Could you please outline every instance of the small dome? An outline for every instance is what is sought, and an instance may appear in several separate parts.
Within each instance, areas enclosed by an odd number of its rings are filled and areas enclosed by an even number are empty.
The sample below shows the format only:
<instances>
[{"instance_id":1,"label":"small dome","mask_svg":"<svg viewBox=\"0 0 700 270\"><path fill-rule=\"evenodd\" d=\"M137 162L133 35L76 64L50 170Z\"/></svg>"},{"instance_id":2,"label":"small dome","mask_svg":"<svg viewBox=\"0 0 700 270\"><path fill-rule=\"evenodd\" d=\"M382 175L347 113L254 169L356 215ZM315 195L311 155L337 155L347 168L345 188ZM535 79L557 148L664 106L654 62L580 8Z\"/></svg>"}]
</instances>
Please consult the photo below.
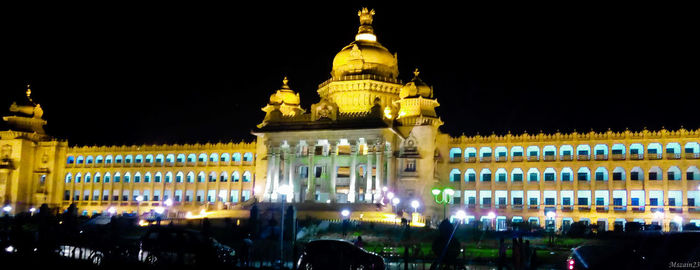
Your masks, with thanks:
<instances>
[{"instance_id":1,"label":"small dome","mask_svg":"<svg viewBox=\"0 0 700 270\"><path fill-rule=\"evenodd\" d=\"M414 97L421 96L425 98L432 98L432 88L422 81L419 77L419 72L417 68L414 72L414 78L403 86L400 91L399 96L401 98Z\"/></svg>"},{"instance_id":2,"label":"small dome","mask_svg":"<svg viewBox=\"0 0 700 270\"><path fill-rule=\"evenodd\" d=\"M374 11L363 8L358 13L360 20L360 27L354 41L345 47L334 57L331 75L334 78L350 75L367 74L371 74L396 79L398 76L398 67L396 57L378 42L376 41L376 37L372 26Z\"/></svg>"},{"instance_id":3,"label":"small dome","mask_svg":"<svg viewBox=\"0 0 700 270\"><path fill-rule=\"evenodd\" d=\"M281 89L280 89L275 93L270 96L270 102L268 103L275 105L283 103L289 105L300 105L300 100L299 95L289 88L288 83L288 79L285 77L283 81L283 85Z\"/></svg>"}]
</instances>

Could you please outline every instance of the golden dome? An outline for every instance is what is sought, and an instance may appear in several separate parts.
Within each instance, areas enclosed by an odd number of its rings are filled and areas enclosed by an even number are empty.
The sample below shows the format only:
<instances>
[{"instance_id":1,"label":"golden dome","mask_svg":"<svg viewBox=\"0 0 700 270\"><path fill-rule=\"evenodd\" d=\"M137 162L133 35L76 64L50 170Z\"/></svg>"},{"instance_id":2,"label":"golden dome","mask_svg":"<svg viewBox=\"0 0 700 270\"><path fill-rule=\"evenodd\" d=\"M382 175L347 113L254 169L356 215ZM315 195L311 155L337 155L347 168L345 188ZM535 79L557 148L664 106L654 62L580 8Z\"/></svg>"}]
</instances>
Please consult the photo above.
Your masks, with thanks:
<instances>
[{"instance_id":1,"label":"golden dome","mask_svg":"<svg viewBox=\"0 0 700 270\"><path fill-rule=\"evenodd\" d=\"M398 77L398 67L396 57L378 42L376 40L372 25L374 10L368 11L366 7L357 12L360 19L360 27L354 41L345 47L334 57L331 75L334 78L350 75L365 74L371 74L394 79Z\"/></svg>"},{"instance_id":2,"label":"golden dome","mask_svg":"<svg viewBox=\"0 0 700 270\"><path fill-rule=\"evenodd\" d=\"M414 72L414 78L403 86L400 91L399 96L401 98L414 97L421 96L425 98L432 98L432 88L425 83L418 77L419 73L418 68Z\"/></svg>"},{"instance_id":3,"label":"golden dome","mask_svg":"<svg viewBox=\"0 0 700 270\"><path fill-rule=\"evenodd\" d=\"M282 88L275 93L270 96L270 100L269 104L276 105L280 104L295 105L300 105L300 100L299 95L289 88L287 76L283 80L283 84Z\"/></svg>"}]
</instances>

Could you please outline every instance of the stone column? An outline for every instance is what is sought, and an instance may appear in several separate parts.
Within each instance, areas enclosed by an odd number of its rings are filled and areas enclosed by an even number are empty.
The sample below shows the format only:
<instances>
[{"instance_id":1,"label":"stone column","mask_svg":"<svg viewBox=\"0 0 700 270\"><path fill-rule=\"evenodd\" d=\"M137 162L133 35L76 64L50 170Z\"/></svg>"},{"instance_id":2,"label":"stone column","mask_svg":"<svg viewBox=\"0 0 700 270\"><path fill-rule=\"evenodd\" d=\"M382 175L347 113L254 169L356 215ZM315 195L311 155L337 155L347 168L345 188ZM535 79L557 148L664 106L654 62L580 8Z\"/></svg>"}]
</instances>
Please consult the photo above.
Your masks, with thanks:
<instances>
[{"instance_id":1,"label":"stone column","mask_svg":"<svg viewBox=\"0 0 700 270\"><path fill-rule=\"evenodd\" d=\"M295 182L296 167L294 163L295 162L296 152L296 147L290 147L289 153L288 156L289 161L288 170L288 185L290 186L290 190L292 190L292 194L288 200L295 201L298 196L299 192L297 192L299 189L299 184Z\"/></svg>"},{"instance_id":2,"label":"stone column","mask_svg":"<svg viewBox=\"0 0 700 270\"><path fill-rule=\"evenodd\" d=\"M309 151L308 156L308 160L307 183L307 187L305 197L304 199L307 201L314 201L315 195L315 180L314 175L315 177L314 166L314 153L313 151Z\"/></svg>"},{"instance_id":3,"label":"stone column","mask_svg":"<svg viewBox=\"0 0 700 270\"><path fill-rule=\"evenodd\" d=\"M357 160L356 162L357 156L357 149L355 145L351 146L351 152L352 158L351 156L350 177L350 181L348 197L348 202L353 203L355 202L356 186L356 172Z\"/></svg>"},{"instance_id":4,"label":"stone column","mask_svg":"<svg viewBox=\"0 0 700 270\"><path fill-rule=\"evenodd\" d=\"M274 156L272 152L272 148L268 146L267 161L267 166L266 181L265 188L263 196L263 200L268 199L266 200L270 200L272 198L270 196L273 188L272 179L273 170L272 170L274 162Z\"/></svg>"},{"instance_id":5,"label":"stone column","mask_svg":"<svg viewBox=\"0 0 700 270\"><path fill-rule=\"evenodd\" d=\"M337 169L337 163L336 165L337 157L337 144L332 144L331 146L330 144L329 154L331 157L330 179L329 198L331 202L336 202L336 191Z\"/></svg>"},{"instance_id":6,"label":"stone column","mask_svg":"<svg viewBox=\"0 0 700 270\"><path fill-rule=\"evenodd\" d=\"M394 184L393 174L395 173L394 162L394 158L391 149L388 149L390 150L386 152L387 158L387 170L386 174L387 180L387 187L390 189L394 188L394 190L397 186L395 182ZM394 191L398 192L398 189Z\"/></svg>"},{"instance_id":7,"label":"stone column","mask_svg":"<svg viewBox=\"0 0 700 270\"><path fill-rule=\"evenodd\" d=\"M280 156L281 158L280 152L278 152L273 155L275 155L273 169L273 182L272 199L276 201L278 197L277 194L280 182Z\"/></svg>"},{"instance_id":8,"label":"stone column","mask_svg":"<svg viewBox=\"0 0 700 270\"><path fill-rule=\"evenodd\" d=\"M382 192L382 183L383 171L382 169L384 165L383 160L383 153L382 155L383 150L381 145L377 145L376 166L377 170L376 168L375 189L375 197L374 201L377 202L381 198Z\"/></svg>"},{"instance_id":9,"label":"stone column","mask_svg":"<svg viewBox=\"0 0 700 270\"><path fill-rule=\"evenodd\" d=\"M365 201L371 203L373 200L373 195L374 193L372 189L372 180L373 182L372 173L372 160L373 158L372 153L372 149L368 149L367 158L367 172L365 173L366 179Z\"/></svg>"}]
</instances>

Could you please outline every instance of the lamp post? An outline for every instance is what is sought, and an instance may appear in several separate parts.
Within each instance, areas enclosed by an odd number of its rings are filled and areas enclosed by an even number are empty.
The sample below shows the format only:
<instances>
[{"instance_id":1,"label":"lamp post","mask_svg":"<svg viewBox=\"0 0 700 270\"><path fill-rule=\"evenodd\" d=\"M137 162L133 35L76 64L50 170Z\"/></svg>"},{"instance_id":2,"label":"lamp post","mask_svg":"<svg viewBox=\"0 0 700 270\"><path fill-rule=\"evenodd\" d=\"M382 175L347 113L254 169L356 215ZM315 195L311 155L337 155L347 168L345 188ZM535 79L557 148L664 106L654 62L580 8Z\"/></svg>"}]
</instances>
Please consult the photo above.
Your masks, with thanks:
<instances>
[{"instance_id":1,"label":"lamp post","mask_svg":"<svg viewBox=\"0 0 700 270\"><path fill-rule=\"evenodd\" d=\"M111 207L109 207L107 211L110 215L110 216L114 216L115 215L117 211L115 207L113 206Z\"/></svg>"},{"instance_id":2,"label":"lamp post","mask_svg":"<svg viewBox=\"0 0 700 270\"><path fill-rule=\"evenodd\" d=\"M421 205L420 204L417 200L412 200L411 203L411 208L412 206L414 208L414 212L417 212L417 208Z\"/></svg>"},{"instance_id":3,"label":"lamp post","mask_svg":"<svg viewBox=\"0 0 700 270\"><path fill-rule=\"evenodd\" d=\"M283 267L284 265L284 234L285 204L288 195L292 192L288 185L283 185L278 188L277 192L280 196L281 202L280 233L280 266Z\"/></svg>"},{"instance_id":4,"label":"lamp post","mask_svg":"<svg viewBox=\"0 0 700 270\"><path fill-rule=\"evenodd\" d=\"M29 210L30 212L30 216L33 216L36 211L36 208L35 207L31 207Z\"/></svg>"},{"instance_id":5,"label":"lamp post","mask_svg":"<svg viewBox=\"0 0 700 270\"><path fill-rule=\"evenodd\" d=\"M394 197L391 201L392 204L394 209L394 212L397 216L398 214L398 204L400 203L400 199L398 197ZM395 218L395 226L396 224L396 216Z\"/></svg>"},{"instance_id":6,"label":"lamp post","mask_svg":"<svg viewBox=\"0 0 700 270\"><path fill-rule=\"evenodd\" d=\"M173 204L173 203L172 199L169 198L164 201L164 205L166 206L166 219L169 215L169 212L170 208Z\"/></svg>"},{"instance_id":7,"label":"lamp post","mask_svg":"<svg viewBox=\"0 0 700 270\"><path fill-rule=\"evenodd\" d=\"M658 220L662 231L663 231L663 225L664 213L661 211L657 211L655 212L654 213L654 219Z\"/></svg>"},{"instance_id":8,"label":"lamp post","mask_svg":"<svg viewBox=\"0 0 700 270\"><path fill-rule=\"evenodd\" d=\"M495 228L495 220L496 216L494 212L489 212L487 216L490 222L491 228L493 231Z\"/></svg>"},{"instance_id":9,"label":"lamp post","mask_svg":"<svg viewBox=\"0 0 700 270\"><path fill-rule=\"evenodd\" d=\"M2 209L5 214L5 216L8 216L8 218L12 209L12 206L8 205L7 205L2 208Z\"/></svg>"},{"instance_id":10,"label":"lamp post","mask_svg":"<svg viewBox=\"0 0 700 270\"><path fill-rule=\"evenodd\" d=\"M137 218L140 218L140 204L143 200L143 196L139 195L138 197L137 195L135 199L137 203Z\"/></svg>"},{"instance_id":11,"label":"lamp post","mask_svg":"<svg viewBox=\"0 0 700 270\"><path fill-rule=\"evenodd\" d=\"M436 203L444 205L443 206L443 218L446 219L446 204L448 204L451 200L451 196L455 195L454 194L454 190L448 187L448 188L443 189L435 188L430 191L433 195Z\"/></svg>"}]
</instances>

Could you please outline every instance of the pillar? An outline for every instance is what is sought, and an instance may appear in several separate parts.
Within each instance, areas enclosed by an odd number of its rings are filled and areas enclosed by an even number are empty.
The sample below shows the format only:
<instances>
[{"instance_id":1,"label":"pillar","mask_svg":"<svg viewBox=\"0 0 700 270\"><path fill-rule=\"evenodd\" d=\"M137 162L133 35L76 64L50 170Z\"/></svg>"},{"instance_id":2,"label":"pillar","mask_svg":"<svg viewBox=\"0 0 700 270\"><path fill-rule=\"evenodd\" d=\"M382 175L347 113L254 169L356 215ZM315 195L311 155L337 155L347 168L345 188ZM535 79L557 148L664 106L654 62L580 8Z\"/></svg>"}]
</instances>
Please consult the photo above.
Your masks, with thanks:
<instances>
[{"instance_id":1,"label":"pillar","mask_svg":"<svg viewBox=\"0 0 700 270\"><path fill-rule=\"evenodd\" d=\"M280 156L281 158L280 152L278 152L274 154L273 175L273 187L271 197L272 195L273 200L277 200L278 196L277 197L277 192L279 187L280 181Z\"/></svg>"},{"instance_id":2,"label":"pillar","mask_svg":"<svg viewBox=\"0 0 700 270\"><path fill-rule=\"evenodd\" d=\"M298 192L297 192L299 184L295 182L295 175L296 171L294 161L295 163L296 151L293 152L293 149L296 149L296 147L290 147L290 149L288 155L289 162L288 169L288 185L290 186L290 190L292 190L292 194L289 199L291 201L296 201L296 198L298 198Z\"/></svg>"},{"instance_id":3,"label":"pillar","mask_svg":"<svg viewBox=\"0 0 700 270\"><path fill-rule=\"evenodd\" d=\"M351 151L351 156L350 177L350 181L348 197L348 202L353 203L355 202L356 190L356 180L357 152L356 146L352 146Z\"/></svg>"},{"instance_id":4,"label":"pillar","mask_svg":"<svg viewBox=\"0 0 700 270\"><path fill-rule=\"evenodd\" d=\"M315 182L314 175L315 177L314 164L314 153L313 151L309 151L308 155L309 161L308 159L308 164L307 185L306 194L304 200L309 201L314 201L315 195Z\"/></svg>"},{"instance_id":5,"label":"pillar","mask_svg":"<svg viewBox=\"0 0 700 270\"><path fill-rule=\"evenodd\" d=\"M394 157L392 151L389 149L390 150L386 152L387 158L387 170L386 174L387 180L387 184L388 188L396 188L397 186L393 181L393 174L395 173L394 162ZM398 190L394 190L397 191L398 193Z\"/></svg>"},{"instance_id":6,"label":"pillar","mask_svg":"<svg viewBox=\"0 0 700 270\"><path fill-rule=\"evenodd\" d=\"M383 152L382 147L381 145L377 145L376 165L375 190L375 202L376 202L381 198L382 192L382 184L383 170L382 170L384 165L383 160Z\"/></svg>"},{"instance_id":7,"label":"pillar","mask_svg":"<svg viewBox=\"0 0 700 270\"><path fill-rule=\"evenodd\" d=\"M373 181L372 174L372 157L373 159L372 152L373 154L372 149L368 149L367 158L367 172L365 173L366 177L365 201L368 202L372 203L373 199L372 182Z\"/></svg>"},{"instance_id":8,"label":"pillar","mask_svg":"<svg viewBox=\"0 0 700 270\"><path fill-rule=\"evenodd\" d=\"M268 147L267 162L267 166L266 181L265 188L263 196L263 200L267 199L269 200L271 199L272 185L272 169L274 162L274 155L273 155L271 147Z\"/></svg>"},{"instance_id":9,"label":"pillar","mask_svg":"<svg viewBox=\"0 0 700 270\"><path fill-rule=\"evenodd\" d=\"M329 196L331 198L329 198L331 202L336 202L336 189L337 167L337 163L336 165L337 157L336 159L337 153L337 144L330 145L331 149L328 151L331 156L330 185Z\"/></svg>"}]
</instances>

